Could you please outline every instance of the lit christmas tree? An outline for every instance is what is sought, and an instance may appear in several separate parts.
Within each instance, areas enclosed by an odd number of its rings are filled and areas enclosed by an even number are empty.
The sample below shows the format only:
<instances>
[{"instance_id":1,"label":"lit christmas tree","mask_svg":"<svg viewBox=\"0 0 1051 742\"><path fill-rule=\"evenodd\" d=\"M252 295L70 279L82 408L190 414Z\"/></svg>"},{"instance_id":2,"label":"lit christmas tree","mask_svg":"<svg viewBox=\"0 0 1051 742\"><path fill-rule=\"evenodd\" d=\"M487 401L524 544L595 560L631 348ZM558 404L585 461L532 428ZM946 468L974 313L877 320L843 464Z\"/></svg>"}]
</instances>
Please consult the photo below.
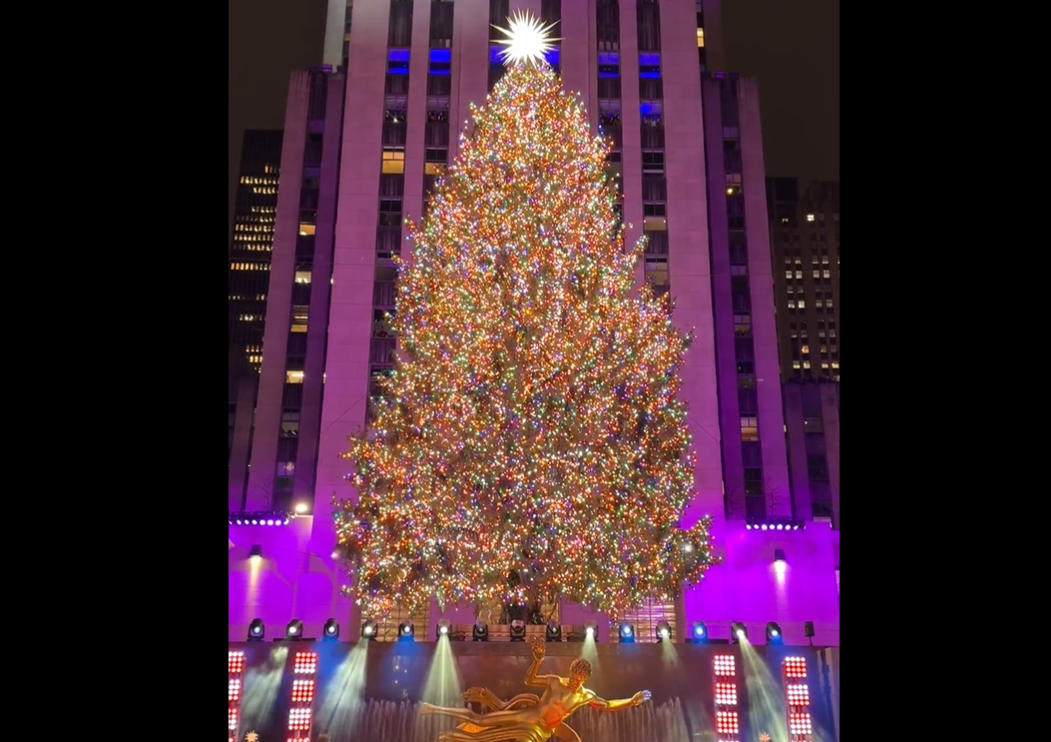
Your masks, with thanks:
<instances>
[{"instance_id":1,"label":"lit christmas tree","mask_svg":"<svg viewBox=\"0 0 1051 742\"><path fill-rule=\"evenodd\" d=\"M422 225L409 224L415 259L401 269L394 327L399 336L399 361L376 400L372 435L352 438L353 483L360 498L337 501L338 539L365 616L380 616L398 606L417 611L435 594L441 602L526 601L560 595L614 615L642 604L649 597L665 601L699 579L712 563L707 517L685 530L677 524L693 490L693 460L677 371L690 341L673 329L666 304L646 287L635 292L635 271L644 244L626 253L615 206L616 186L606 174L607 141L592 136L583 107L542 59L552 40L533 18L516 17L507 33L507 69L484 108L473 110L473 130L434 196Z\"/></svg>"}]
</instances>

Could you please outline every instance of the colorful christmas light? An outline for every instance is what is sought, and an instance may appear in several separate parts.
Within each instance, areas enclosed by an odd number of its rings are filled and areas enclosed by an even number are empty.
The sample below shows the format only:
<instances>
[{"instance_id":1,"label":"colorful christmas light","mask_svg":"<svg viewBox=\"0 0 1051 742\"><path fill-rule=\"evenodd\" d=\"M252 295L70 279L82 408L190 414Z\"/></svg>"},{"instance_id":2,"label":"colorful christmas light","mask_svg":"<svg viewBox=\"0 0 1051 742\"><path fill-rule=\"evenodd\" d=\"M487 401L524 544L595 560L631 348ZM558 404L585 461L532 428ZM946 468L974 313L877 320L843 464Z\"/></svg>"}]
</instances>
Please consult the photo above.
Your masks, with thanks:
<instances>
[{"instance_id":1,"label":"colorful christmas light","mask_svg":"<svg viewBox=\"0 0 1051 742\"><path fill-rule=\"evenodd\" d=\"M644 242L627 252L615 210L616 184L605 174L609 142L591 135L584 109L545 62L513 62L482 108L473 110L472 135L462 137L458 158L436 190L422 225L407 225L415 247L412 261L401 266L396 315L390 319L399 337L399 360L376 399L372 434L351 438L352 481L359 499L336 499L339 548L364 615L381 616L398 607L415 612L436 595L440 603L546 599L559 595L617 616L651 598L666 600L699 580L712 562L708 517L685 529L678 522L693 493L693 460L678 372L690 340L673 329L666 302L634 281Z\"/></svg>"}]
</instances>

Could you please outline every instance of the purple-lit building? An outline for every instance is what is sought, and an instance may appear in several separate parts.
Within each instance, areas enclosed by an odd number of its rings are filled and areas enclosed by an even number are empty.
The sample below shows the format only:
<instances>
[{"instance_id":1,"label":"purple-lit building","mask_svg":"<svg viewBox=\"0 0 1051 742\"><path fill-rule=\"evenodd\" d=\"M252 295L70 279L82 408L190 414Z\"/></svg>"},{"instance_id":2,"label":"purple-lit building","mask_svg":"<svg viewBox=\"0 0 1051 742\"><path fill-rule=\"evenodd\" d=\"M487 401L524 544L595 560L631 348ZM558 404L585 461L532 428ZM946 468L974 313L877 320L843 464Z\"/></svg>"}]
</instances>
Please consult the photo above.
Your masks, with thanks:
<instances>
[{"instance_id":1,"label":"purple-lit building","mask_svg":"<svg viewBox=\"0 0 1051 742\"><path fill-rule=\"evenodd\" d=\"M254 433L246 485L230 490L229 639L242 641L253 617L280 631L290 618L303 619L307 633L316 637L329 617L339 620L345 637L356 638L361 617L338 592L342 580L331 552L335 537L330 505L333 494L348 495L347 437L366 427L373 379L392 368L395 341L381 317L393 308L395 269L390 257L403 249L403 218L419 218L438 166L452 161L471 104L481 104L503 69L493 52L491 23L502 25L513 10L527 10L549 22L558 21L559 50L551 57L568 89L581 92L594 126L616 142L609 166L620 174L628 243L647 233L650 241L639 276L675 297L675 324L696 334L682 374L696 454L696 493L684 520L713 514L716 549L725 561L675 605L645 605L634 618L640 640L652 638L656 621L672 622L679 643L691 622L704 620L714 638L728 638L731 621L742 621L759 637L768 621L779 622L787 644L807 644L804 622L814 622L814 645L839 646L838 518L815 520L809 480L804 496L786 414L780 374L758 90L753 79L710 70L721 50L719 2L687 0L415 0L334 0L325 49L328 68L293 73L288 98ZM436 607L416 618L418 641L431 639L439 616L467 625L476 619L471 606ZM560 621L569 626L597 620L600 641L608 638L608 623L582 606L561 604ZM284 516L260 512L301 511L284 526ZM824 436L839 438L829 423ZM838 466L834 502L838 514Z\"/></svg>"}]
</instances>

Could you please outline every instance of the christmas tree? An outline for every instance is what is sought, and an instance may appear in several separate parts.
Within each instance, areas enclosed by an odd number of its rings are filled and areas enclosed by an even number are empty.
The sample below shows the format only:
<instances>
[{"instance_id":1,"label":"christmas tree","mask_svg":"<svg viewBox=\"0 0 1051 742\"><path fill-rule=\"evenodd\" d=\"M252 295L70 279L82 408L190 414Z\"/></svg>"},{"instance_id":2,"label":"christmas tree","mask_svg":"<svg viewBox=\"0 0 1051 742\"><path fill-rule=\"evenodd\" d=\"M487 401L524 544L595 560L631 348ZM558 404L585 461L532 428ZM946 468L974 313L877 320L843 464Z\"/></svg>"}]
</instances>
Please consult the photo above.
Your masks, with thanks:
<instances>
[{"instance_id":1,"label":"christmas tree","mask_svg":"<svg viewBox=\"0 0 1051 742\"><path fill-rule=\"evenodd\" d=\"M664 300L634 285L643 243L626 253L615 205L617 186L606 174L607 140L591 135L584 108L542 59L550 41L536 20L518 16L507 33L507 69L483 108L472 109L473 131L462 139L459 156L435 191L422 225L408 224L414 259L401 267L395 317L400 359L374 402L373 431L352 439L353 484L359 499L336 501L338 538L364 615L382 616L398 605L415 611L436 594L440 602L530 601L559 595L617 616L651 598L666 600L698 580L712 563L707 517L685 530L677 523L693 492L693 460L677 372L690 341L673 328Z\"/></svg>"}]
</instances>

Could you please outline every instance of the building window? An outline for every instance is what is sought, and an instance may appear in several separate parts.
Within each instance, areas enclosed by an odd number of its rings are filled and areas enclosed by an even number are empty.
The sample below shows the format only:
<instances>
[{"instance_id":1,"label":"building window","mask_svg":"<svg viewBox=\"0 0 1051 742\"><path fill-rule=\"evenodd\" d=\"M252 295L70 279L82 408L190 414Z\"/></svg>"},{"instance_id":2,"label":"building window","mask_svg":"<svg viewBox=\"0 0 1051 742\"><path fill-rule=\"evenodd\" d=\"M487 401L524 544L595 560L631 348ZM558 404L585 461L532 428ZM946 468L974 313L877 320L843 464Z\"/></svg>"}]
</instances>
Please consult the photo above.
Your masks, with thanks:
<instances>
[{"instance_id":1,"label":"building window","mask_svg":"<svg viewBox=\"0 0 1051 742\"><path fill-rule=\"evenodd\" d=\"M285 462L278 462L277 467L277 476L293 476L295 471L295 461L287 461Z\"/></svg>"},{"instance_id":2,"label":"building window","mask_svg":"<svg viewBox=\"0 0 1051 742\"><path fill-rule=\"evenodd\" d=\"M382 166L381 170L383 174L404 174L404 150L399 148L384 148L382 156Z\"/></svg>"},{"instance_id":3,"label":"building window","mask_svg":"<svg viewBox=\"0 0 1051 742\"><path fill-rule=\"evenodd\" d=\"M315 235L316 227L314 224L304 223L299 224L299 235L304 236L310 236Z\"/></svg>"},{"instance_id":4,"label":"building window","mask_svg":"<svg viewBox=\"0 0 1051 742\"><path fill-rule=\"evenodd\" d=\"M643 173L660 173L664 171L664 151L642 151Z\"/></svg>"},{"instance_id":5,"label":"building window","mask_svg":"<svg viewBox=\"0 0 1051 742\"><path fill-rule=\"evenodd\" d=\"M304 372L301 370L288 370L286 373L286 383L291 384L302 384L304 381Z\"/></svg>"},{"instance_id":6,"label":"building window","mask_svg":"<svg viewBox=\"0 0 1051 742\"><path fill-rule=\"evenodd\" d=\"M806 214L806 221L809 222L814 222L815 220L815 215L813 214Z\"/></svg>"},{"instance_id":7,"label":"building window","mask_svg":"<svg viewBox=\"0 0 1051 742\"><path fill-rule=\"evenodd\" d=\"M811 480L822 481L829 481L826 458L824 454L807 454L808 470L808 475Z\"/></svg>"},{"instance_id":8,"label":"building window","mask_svg":"<svg viewBox=\"0 0 1051 742\"><path fill-rule=\"evenodd\" d=\"M751 331L750 314L734 314L734 329L736 335L743 336L749 334Z\"/></svg>"},{"instance_id":9,"label":"building window","mask_svg":"<svg viewBox=\"0 0 1051 742\"><path fill-rule=\"evenodd\" d=\"M742 441L759 441L757 420L757 416L741 416L741 435Z\"/></svg>"},{"instance_id":10,"label":"building window","mask_svg":"<svg viewBox=\"0 0 1051 742\"><path fill-rule=\"evenodd\" d=\"M763 495L762 469L757 467L744 467L744 473L745 495Z\"/></svg>"}]
</instances>

